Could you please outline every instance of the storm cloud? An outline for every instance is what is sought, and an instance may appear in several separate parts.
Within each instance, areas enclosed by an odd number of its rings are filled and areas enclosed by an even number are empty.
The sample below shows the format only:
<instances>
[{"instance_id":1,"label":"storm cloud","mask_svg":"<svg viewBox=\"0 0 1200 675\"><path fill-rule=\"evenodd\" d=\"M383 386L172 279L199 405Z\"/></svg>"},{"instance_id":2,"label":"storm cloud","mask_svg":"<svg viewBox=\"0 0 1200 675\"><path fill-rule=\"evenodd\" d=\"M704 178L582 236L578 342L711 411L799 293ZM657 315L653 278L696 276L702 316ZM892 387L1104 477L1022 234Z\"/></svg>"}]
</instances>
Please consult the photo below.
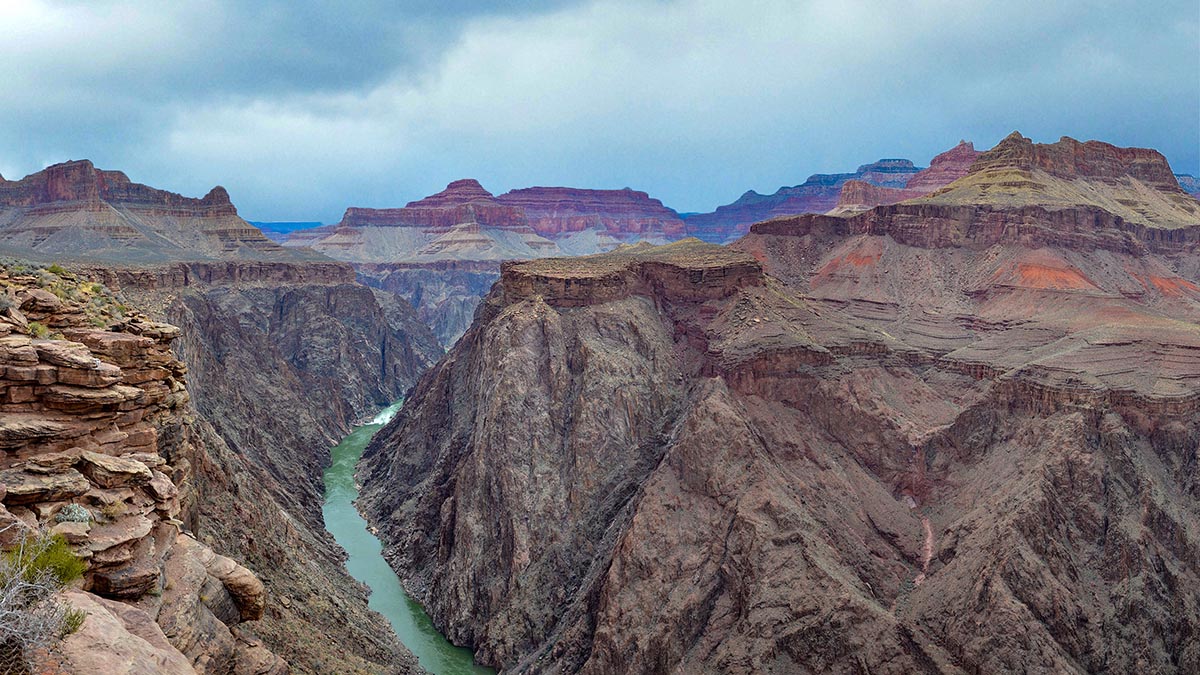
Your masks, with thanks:
<instances>
[{"instance_id":1,"label":"storm cloud","mask_svg":"<svg viewBox=\"0 0 1200 675\"><path fill-rule=\"evenodd\" d=\"M5 4L0 25L0 173L11 180L54 162L85 157L146 183L196 196L222 183L248 219L336 221L346 206L395 206L437 190L453 179L471 175L495 192L523 186L637 187L684 211L709 210L751 188L766 191L801 182L810 173L846 170L886 155L924 161L963 138L987 148L1015 128L1041 142L1067 135L1160 149L1179 173L1200 171L1200 15L1194 2L1123 2L985 1L839 2L672 0L354 3L290 2L16 2Z\"/></svg>"}]
</instances>

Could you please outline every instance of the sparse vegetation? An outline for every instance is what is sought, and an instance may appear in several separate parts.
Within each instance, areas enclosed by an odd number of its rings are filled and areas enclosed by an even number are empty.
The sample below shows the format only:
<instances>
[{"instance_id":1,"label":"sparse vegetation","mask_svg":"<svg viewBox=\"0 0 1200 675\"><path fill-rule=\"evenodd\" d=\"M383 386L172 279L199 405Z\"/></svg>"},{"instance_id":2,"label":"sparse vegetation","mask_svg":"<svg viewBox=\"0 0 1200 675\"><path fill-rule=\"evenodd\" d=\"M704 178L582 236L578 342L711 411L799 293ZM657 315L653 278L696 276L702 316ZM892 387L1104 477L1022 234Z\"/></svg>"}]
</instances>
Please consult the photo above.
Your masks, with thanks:
<instances>
[{"instance_id":1,"label":"sparse vegetation","mask_svg":"<svg viewBox=\"0 0 1200 675\"><path fill-rule=\"evenodd\" d=\"M32 673L38 652L79 629L86 619L86 613L69 607L58 596L59 591L82 575L87 566L72 551L61 536L42 531L26 538L14 549L0 556L0 673Z\"/></svg>"},{"instance_id":2,"label":"sparse vegetation","mask_svg":"<svg viewBox=\"0 0 1200 675\"><path fill-rule=\"evenodd\" d=\"M108 520L114 520L127 512L128 507L127 503L123 501L118 501L102 506L100 511Z\"/></svg>"},{"instance_id":3,"label":"sparse vegetation","mask_svg":"<svg viewBox=\"0 0 1200 675\"><path fill-rule=\"evenodd\" d=\"M28 323L28 333L31 337L38 338L44 338L48 336L50 332L48 328L43 324L36 321Z\"/></svg>"}]
</instances>

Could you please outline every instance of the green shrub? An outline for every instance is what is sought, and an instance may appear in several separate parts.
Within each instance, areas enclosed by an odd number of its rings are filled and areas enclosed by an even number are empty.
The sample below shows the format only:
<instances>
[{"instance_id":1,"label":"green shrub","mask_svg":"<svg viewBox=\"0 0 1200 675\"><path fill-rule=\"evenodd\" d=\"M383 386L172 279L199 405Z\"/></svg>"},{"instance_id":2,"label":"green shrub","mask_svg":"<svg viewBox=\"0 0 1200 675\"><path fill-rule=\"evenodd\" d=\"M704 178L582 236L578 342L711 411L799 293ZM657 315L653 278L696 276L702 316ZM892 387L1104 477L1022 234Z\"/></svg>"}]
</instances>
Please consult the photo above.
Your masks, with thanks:
<instances>
[{"instance_id":1,"label":"green shrub","mask_svg":"<svg viewBox=\"0 0 1200 675\"><path fill-rule=\"evenodd\" d=\"M49 265L46 269L50 272L61 277L67 277L70 273L64 268L60 265L56 263Z\"/></svg>"},{"instance_id":2,"label":"green shrub","mask_svg":"<svg viewBox=\"0 0 1200 675\"><path fill-rule=\"evenodd\" d=\"M9 569L19 571L27 582L32 583L47 574L60 585L64 586L81 577L87 566L71 549L63 536L54 535L44 535L39 539L4 554L4 561Z\"/></svg>"},{"instance_id":3,"label":"green shrub","mask_svg":"<svg viewBox=\"0 0 1200 675\"><path fill-rule=\"evenodd\" d=\"M71 607L61 600L60 592L66 584L80 577L86 564L74 555L63 537L42 530L27 537L15 548L0 556L0 671L8 673L33 673L41 655L57 641L79 629L86 619L86 613Z\"/></svg>"},{"instance_id":4,"label":"green shrub","mask_svg":"<svg viewBox=\"0 0 1200 675\"><path fill-rule=\"evenodd\" d=\"M35 338L44 338L49 335L50 331L45 325L36 321L28 323L28 334Z\"/></svg>"}]
</instances>

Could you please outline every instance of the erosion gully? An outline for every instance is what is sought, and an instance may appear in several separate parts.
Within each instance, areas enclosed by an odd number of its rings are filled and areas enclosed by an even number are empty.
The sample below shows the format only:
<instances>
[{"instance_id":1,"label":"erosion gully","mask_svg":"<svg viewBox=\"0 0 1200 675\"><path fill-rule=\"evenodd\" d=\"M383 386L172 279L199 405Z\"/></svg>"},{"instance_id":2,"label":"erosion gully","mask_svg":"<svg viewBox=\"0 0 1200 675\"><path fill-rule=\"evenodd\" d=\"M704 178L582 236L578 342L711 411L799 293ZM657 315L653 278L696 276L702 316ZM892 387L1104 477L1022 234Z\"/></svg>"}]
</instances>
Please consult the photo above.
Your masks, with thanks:
<instances>
[{"instance_id":1,"label":"erosion gully","mask_svg":"<svg viewBox=\"0 0 1200 675\"><path fill-rule=\"evenodd\" d=\"M423 608L408 595L383 557L381 542L368 528L355 505L359 490L354 478L355 467L372 436L392 418L402 405L396 403L384 410L367 424L356 428L331 450L331 464L324 474L325 498L323 513L326 527L348 554L346 566L352 576L370 588L369 606L389 620L401 641L418 659L421 667L434 675L472 675L494 673L492 669L475 664L470 650L452 645L437 630Z\"/></svg>"}]
</instances>

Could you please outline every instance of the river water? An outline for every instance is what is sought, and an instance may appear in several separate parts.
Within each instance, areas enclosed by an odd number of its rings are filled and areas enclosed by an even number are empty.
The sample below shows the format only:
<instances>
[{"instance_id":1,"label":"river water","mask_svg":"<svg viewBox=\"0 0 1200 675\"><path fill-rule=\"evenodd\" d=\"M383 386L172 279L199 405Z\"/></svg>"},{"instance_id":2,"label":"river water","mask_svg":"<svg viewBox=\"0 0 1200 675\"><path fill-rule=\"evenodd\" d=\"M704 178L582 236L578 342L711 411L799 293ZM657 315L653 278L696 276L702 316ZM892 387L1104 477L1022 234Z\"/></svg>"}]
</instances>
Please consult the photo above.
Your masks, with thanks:
<instances>
[{"instance_id":1,"label":"river water","mask_svg":"<svg viewBox=\"0 0 1200 675\"><path fill-rule=\"evenodd\" d=\"M326 527L349 555L346 566L353 577L368 585L371 590L369 606L389 620L403 644L417 657L422 668L435 675L480 675L495 672L490 669L474 664L471 651L451 644L438 632L421 606L408 596L395 573L383 558L381 542L369 530L353 503L359 497L354 478L355 467L372 436L397 413L401 404L397 403L384 410L368 424L357 428L331 451L332 463L324 474L325 500L323 511Z\"/></svg>"}]
</instances>

